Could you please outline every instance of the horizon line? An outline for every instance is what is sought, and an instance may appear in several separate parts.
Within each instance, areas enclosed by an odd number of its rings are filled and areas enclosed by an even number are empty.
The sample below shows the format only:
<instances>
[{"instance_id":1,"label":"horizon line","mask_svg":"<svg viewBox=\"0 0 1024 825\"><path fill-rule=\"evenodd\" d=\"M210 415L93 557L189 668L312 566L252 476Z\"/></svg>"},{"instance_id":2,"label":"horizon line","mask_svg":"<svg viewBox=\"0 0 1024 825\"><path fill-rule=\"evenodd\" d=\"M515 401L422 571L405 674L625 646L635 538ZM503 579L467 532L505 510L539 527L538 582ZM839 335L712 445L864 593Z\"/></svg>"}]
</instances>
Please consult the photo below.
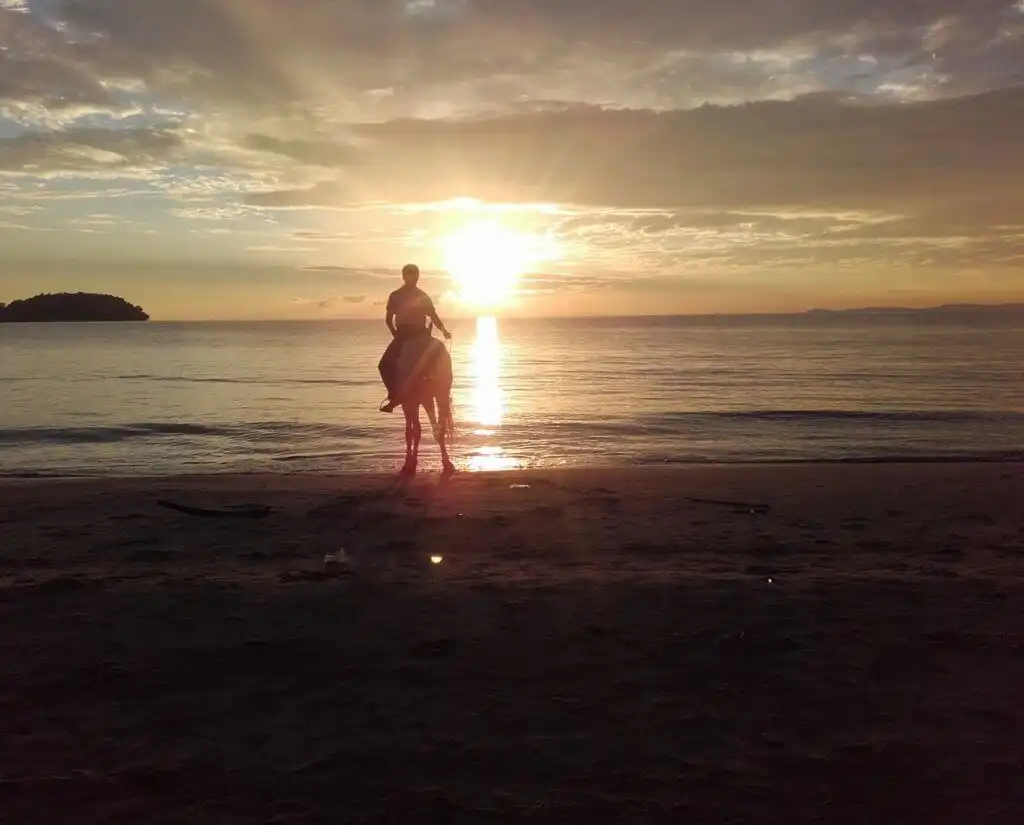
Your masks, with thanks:
<instances>
[{"instance_id":1,"label":"horizon line","mask_svg":"<svg viewBox=\"0 0 1024 825\"><path fill-rule=\"evenodd\" d=\"M846 308L817 307L787 312L737 312L604 314L596 313L572 315L527 315L480 312L475 314L461 314L449 316L452 321L475 320L484 317L495 317L501 320L518 321L621 319L660 319L801 317L819 315L857 315L915 314L944 311L949 313L960 312L1003 310L1009 312L1018 311L1024 313L1024 302L1004 302L1000 303L957 303L941 304L923 307L885 306L873 306ZM377 323L381 320L375 316L337 316L316 318L280 317L254 318L153 318L149 323L326 323L344 321Z\"/></svg>"}]
</instances>

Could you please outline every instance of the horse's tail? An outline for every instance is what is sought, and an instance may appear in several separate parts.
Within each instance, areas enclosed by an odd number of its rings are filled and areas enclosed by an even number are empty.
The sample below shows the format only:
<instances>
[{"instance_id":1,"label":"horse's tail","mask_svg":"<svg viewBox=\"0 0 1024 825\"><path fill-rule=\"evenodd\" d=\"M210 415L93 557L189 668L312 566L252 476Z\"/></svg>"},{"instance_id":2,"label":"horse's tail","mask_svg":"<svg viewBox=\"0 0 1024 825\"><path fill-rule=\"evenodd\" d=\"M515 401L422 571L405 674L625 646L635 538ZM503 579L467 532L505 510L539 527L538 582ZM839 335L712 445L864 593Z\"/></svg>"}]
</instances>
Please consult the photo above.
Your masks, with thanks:
<instances>
[{"instance_id":1,"label":"horse's tail","mask_svg":"<svg viewBox=\"0 0 1024 825\"><path fill-rule=\"evenodd\" d=\"M436 398L437 407L439 418L438 422L440 430L446 441L453 441L455 437L456 433L451 392L450 391L446 394Z\"/></svg>"},{"instance_id":2,"label":"horse's tail","mask_svg":"<svg viewBox=\"0 0 1024 825\"><path fill-rule=\"evenodd\" d=\"M433 376L434 396L436 400L439 417L439 428L446 441L454 440L456 432L453 409L452 392L453 376L452 363L450 352L441 344L436 357Z\"/></svg>"}]
</instances>

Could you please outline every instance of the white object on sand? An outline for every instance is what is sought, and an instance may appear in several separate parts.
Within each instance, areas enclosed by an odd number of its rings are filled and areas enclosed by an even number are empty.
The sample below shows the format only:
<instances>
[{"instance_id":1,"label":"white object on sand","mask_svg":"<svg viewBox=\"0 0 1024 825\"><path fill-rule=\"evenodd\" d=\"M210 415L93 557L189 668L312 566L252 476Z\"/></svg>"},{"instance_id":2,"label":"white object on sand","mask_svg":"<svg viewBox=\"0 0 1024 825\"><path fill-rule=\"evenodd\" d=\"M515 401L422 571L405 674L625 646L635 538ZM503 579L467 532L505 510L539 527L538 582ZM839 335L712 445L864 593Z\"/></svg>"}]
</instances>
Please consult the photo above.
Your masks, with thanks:
<instances>
[{"instance_id":1,"label":"white object on sand","mask_svg":"<svg viewBox=\"0 0 1024 825\"><path fill-rule=\"evenodd\" d=\"M336 566L345 567L349 566L350 560L344 548L345 547L341 547L334 553L325 554L324 561L325 569Z\"/></svg>"}]
</instances>

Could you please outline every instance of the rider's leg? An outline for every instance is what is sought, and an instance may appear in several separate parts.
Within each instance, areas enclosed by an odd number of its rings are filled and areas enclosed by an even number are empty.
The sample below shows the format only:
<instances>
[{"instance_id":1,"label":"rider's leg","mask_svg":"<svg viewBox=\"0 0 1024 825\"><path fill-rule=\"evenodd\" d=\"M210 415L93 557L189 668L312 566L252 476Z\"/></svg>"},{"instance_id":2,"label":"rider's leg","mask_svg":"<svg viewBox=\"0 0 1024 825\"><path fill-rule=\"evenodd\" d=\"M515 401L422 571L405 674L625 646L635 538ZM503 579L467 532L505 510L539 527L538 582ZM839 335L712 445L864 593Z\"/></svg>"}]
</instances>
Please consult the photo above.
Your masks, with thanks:
<instances>
[{"instance_id":1,"label":"rider's leg","mask_svg":"<svg viewBox=\"0 0 1024 825\"><path fill-rule=\"evenodd\" d=\"M388 402L381 409L387 412L391 412L395 405L395 375L401 344L401 339L397 335L388 345L378 365L380 374L388 394Z\"/></svg>"},{"instance_id":2,"label":"rider's leg","mask_svg":"<svg viewBox=\"0 0 1024 825\"><path fill-rule=\"evenodd\" d=\"M389 344L381 358L378 367L382 380L390 395L394 388L394 377L395 369L397 365L400 343L396 336Z\"/></svg>"}]
</instances>

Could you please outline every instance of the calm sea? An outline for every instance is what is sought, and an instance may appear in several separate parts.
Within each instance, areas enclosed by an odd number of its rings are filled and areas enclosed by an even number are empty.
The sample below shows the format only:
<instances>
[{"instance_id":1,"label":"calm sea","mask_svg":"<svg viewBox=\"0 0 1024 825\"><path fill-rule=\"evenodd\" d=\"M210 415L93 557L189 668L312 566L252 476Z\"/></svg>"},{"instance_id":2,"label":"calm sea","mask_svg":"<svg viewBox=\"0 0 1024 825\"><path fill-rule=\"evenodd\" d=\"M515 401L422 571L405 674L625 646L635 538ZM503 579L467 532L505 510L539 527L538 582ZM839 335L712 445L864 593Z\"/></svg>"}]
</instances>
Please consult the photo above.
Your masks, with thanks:
<instances>
[{"instance_id":1,"label":"calm sea","mask_svg":"<svg viewBox=\"0 0 1024 825\"><path fill-rule=\"evenodd\" d=\"M457 464L475 470L579 464L953 458L1014 459L1024 457L1024 320L1004 317L793 317L774 317L512 321L483 319L456 324L452 351L456 374ZM381 322L332 322L0 325L0 474L162 474L223 471L322 472L396 469L404 450L402 417L376 411L383 394L375 364L389 338ZM425 464L436 466L436 448L427 435L423 445Z\"/></svg>"}]
</instances>

